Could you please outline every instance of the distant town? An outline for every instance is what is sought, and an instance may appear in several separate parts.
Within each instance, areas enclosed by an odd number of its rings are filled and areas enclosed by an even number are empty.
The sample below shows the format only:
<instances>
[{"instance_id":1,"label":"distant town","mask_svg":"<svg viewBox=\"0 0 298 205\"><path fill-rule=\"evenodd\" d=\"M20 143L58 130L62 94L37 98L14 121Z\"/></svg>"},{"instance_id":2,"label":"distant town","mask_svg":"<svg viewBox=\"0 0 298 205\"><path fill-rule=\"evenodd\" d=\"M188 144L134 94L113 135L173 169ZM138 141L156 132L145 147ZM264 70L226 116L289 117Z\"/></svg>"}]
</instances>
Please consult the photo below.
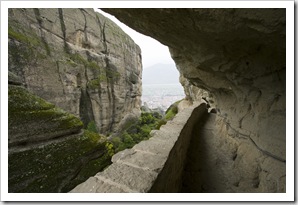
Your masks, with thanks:
<instances>
[{"instance_id":1,"label":"distant town","mask_svg":"<svg viewBox=\"0 0 298 205\"><path fill-rule=\"evenodd\" d=\"M147 84L143 85L142 104L148 106L148 108L152 109L156 108L160 108L164 111L172 104L177 101L183 99L185 96L183 89L183 87L179 84Z\"/></svg>"}]
</instances>

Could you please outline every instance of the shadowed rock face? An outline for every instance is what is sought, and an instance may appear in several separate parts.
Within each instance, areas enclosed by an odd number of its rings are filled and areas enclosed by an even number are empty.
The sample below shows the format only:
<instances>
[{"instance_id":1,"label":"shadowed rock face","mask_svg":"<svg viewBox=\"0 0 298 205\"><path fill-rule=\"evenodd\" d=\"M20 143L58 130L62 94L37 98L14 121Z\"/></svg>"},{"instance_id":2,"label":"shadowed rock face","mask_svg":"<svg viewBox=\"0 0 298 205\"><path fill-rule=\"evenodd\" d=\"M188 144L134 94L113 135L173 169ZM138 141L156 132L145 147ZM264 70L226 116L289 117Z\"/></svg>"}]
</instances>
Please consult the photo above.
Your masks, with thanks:
<instances>
[{"instance_id":1,"label":"shadowed rock face","mask_svg":"<svg viewBox=\"0 0 298 205\"><path fill-rule=\"evenodd\" d=\"M286 128L286 49L286 26L285 9L103 9L134 29L159 41L163 44L167 45L181 75L181 82L184 86L186 94L189 100L200 100L204 92L204 100L208 102L212 108L216 108L218 117L215 123L219 132L226 135L224 141L229 142L230 138L242 138L235 149L241 156L242 161L247 161L242 168L251 170L259 181L258 186L258 192L285 192ZM266 159L258 157L260 151ZM251 144L246 146L244 141ZM250 167L251 162L254 168ZM253 153L248 156L248 152Z\"/></svg>"},{"instance_id":2,"label":"shadowed rock face","mask_svg":"<svg viewBox=\"0 0 298 205\"><path fill-rule=\"evenodd\" d=\"M85 126L91 121L95 121L98 129L102 133L108 133L116 130L119 122L129 113L139 114L141 90L141 76L142 70L140 49L129 36L124 33L117 25L92 9L9 9L9 71L21 77L21 82L25 84L27 88L35 94L77 116L83 121Z\"/></svg>"},{"instance_id":3,"label":"shadowed rock face","mask_svg":"<svg viewBox=\"0 0 298 205\"><path fill-rule=\"evenodd\" d=\"M110 163L110 156L106 147L106 138L88 130L88 123L94 121L98 131L104 134L117 130L118 125L122 119L136 117L140 111L141 81L142 70L140 48L116 25L108 19L90 9L9 9L9 26L8 37L9 65L8 93L9 97L8 138L9 153L8 158L8 174L9 192L66 192L89 177L100 171ZM87 129L82 131L83 126Z\"/></svg>"},{"instance_id":4,"label":"shadowed rock face","mask_svg":"<svg viewBox=\"0 0 298 205\"><path fill-rule=\"evenodd\" d=\"M35 193L46 192L64 192L68 191L78 184L85 180L91 175L93 175L110 163L110 158L105 147L105 138L102 138L98 135L92 135L82 130L83 124L77 117L61 109L28 91L26 88L21 85L21 79L9 72L8 99L8 145L9 149L8 158L8 188L9 192L30 192Z\"/></svg>"}]
</instances>

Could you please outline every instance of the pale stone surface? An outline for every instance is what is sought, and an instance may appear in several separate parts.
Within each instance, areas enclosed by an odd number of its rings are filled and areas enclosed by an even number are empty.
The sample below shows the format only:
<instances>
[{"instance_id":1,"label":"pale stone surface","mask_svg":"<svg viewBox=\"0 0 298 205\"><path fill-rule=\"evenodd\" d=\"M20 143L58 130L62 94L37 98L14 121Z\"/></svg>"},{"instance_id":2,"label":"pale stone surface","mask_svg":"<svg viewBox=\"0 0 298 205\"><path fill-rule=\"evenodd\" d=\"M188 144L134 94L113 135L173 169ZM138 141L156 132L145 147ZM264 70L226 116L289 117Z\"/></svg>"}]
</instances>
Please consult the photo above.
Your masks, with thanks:
<instances>
[{"instance_id":1,"label":"pale stone surface","mask_svg":"<svg viewBox=\"0 0 298 205\"><path fill-rule=\"evenodd\" d=\"M79 185L74 189L69 192L70 193L78 193L82 192L95 193L101 192L106 193L121 193L125 192L124 190L116 186L112 185L108 183L103 180L101 180L96 177L90 177L86 182Z\"/></svg>"},{"instance_id":2,"label":"pale stone surface","mask_svg":"<svg viewBox=\"0 0 298 205\"><path fill-rule=\"evenodd\" d=\"M189 9L103 9L136 30L152 37L167 45L181 75L180 81L184 88L188 100L199 100L204 99L212 108L216 108L218 114L226 119L225 123L229 124L230 130L224 133L231 134L235 131L249 135L251 139L256 145L250 152L258 153L260 149L275 159L272 163L278 166L280 161L284 164L286 157L286 51L286 9L214 9ZM266 190L266 179L259 183L264 187L258 191ZM248 145L243 145L243 149L250 149ZM274 173L276 169L271 169L270 174ZM271 186L272 181L269 180L267 184ZM283 176L280 181L281 183L285 181Z\"/></svg>"},{"instance_id":3,"label":"pale stone surface","mask_svg":"<svg viewBox=\"0 0 298 205\"><path fill-rule=\"evenodd\" d=\"M154 136L149 139L150 140L143 141L133 147L134 150L139 150L144 151L162 156L167 156L169 152L175 141L174 139L172 142L170 140L166 141L161 139L160 140L158 134L156 137Z\"/></svg>"},{"instance_id":4,"label":"pale stone surface","mask_svg":"<svg viewBox=\"0 0 298 205\"><path fill-rule=\"evenodd\" d=\"M145 170L141 168L133 166L129 166L124 164L118 163L114 163L111 165L106 169L102 172L97 174L95 177L103 177L108 179L115 183L123 185L134 191L139 192L147 192L156 179L157 173L149 170Z\"/></svg>"},{"instance_id":5,"label":"pale stone surface","mask_svg":"<svg viewBox=\"0 0 298 205\"><path fill-rule=\"evenodd\" d=\"M195 105L184 109L184 110L178 113L171 123L164 125L162 130L151 131L152 137L148 140L141 142L130 149L127 149L116 154L112 158L113 164L103 171L98 173L95 177L99 179L98 181L92 177L75 188L70 192L93 192L96 188L96 192L108 192L113 190L105 184L117 187L122 191L127 192L179 192L182 182L182 175L188 146L193 128L198 120L205 113L207 113L206 104L202 104L199 106Z\"/></svg>"},{"instance_id":6,"label":"pale stone surface","mask_svg":"<svg viewBox=\"0 0 298 205\"><path fill-rule=\"evenodd\" d=\"M139 167L145 170L152 170L158 173L163 167L166 160L167 159L165 155L158 155L148 152L144 151L146 152L139 151L141 150L136 151L132 149L128 149L130 150L126 150L114 155L111 162L116 163L125 164L137 167Z\"/></svg>"},{"instance_id":7,"label":"pale stone surface","mask_svg":"<svg viewBox=\"0 0 298 205\"><path fill-rule=\"evenodd\" d=\"M142 72L141 51L137 44L114 23L92 9L48 9L9 9L9 71L21 77L22 81L30 91L82 119L86 127L90 121L95 121L99 132L107 134L117 130L117 126L127 114L140 116L141 78Z\"/></svg>"}]
</instances>

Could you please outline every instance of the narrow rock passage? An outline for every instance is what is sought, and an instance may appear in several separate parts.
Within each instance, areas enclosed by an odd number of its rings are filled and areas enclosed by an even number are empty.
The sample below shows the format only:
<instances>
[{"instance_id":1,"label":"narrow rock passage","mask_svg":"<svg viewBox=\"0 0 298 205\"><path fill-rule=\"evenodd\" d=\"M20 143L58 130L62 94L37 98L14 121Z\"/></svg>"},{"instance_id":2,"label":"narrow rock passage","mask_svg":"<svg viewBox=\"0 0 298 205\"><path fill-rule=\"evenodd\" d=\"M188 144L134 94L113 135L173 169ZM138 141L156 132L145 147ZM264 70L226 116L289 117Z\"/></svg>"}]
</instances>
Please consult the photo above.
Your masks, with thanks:
<instances>
[{"instance_id":1,"label":"narrow rock passage","mask_svg":"<svg viewBox=\"0 0 298 205\"><path fill-rule=\"evenodd\" d=\"M188 152L183 178L183 182L181 192L188 193L213 193L236 192L237 190L238 182L237 175L233 169L235 157L235 150L231 149L232 147L225 139L215 134L215 124L216 114L208 113L197 126L193 129L193 135Z\"/></svg>"}]
</instances>

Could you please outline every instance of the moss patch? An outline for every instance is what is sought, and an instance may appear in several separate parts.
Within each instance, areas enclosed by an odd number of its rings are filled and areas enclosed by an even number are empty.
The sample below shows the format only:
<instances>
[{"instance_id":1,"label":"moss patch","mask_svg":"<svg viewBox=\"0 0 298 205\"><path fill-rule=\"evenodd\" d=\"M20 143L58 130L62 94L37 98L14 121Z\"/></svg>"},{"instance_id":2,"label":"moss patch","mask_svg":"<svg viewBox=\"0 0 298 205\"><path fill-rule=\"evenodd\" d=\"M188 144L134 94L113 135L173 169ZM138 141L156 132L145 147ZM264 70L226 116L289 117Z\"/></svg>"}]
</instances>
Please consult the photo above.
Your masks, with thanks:
<instances>
[{"instance_id":1,"label":"moss patch","mask_svg":"<svg viewBox=\"0 0 298 205\"><path fill-rule=\"evenodd\" d=\"M181 101L182 100L178 101L174 103L166 110L165 117L164 117L166 121L173 119L174 117L178 112L178 105Z\"/></svg>"},{"instance_id":2,"label":"moss patch","mask_svg":"<svg viewBox=\"0 0 298 205\"><path fill-rule=\"evenodd\" d=\"M85 66L87 68L93 70L101 70L101 68L97 63L96 61L92 60L88 60L84 57L78 53L71 53L69 54L65 54L69 56L69 57L73 62L74 63L81 64Z\"/></svg>"},{"instance_id":3,"label":"moss patch","mask_svg":"<svg viewBox=\"0 0 298 205\"><path fill-rule=\"evenodd\" d=\"M14 27L9 26L8 30L8 34L9 38L11 38L17 40L17 41L32 45L33 46L37 46L41 45L41 40L36 36L33 37L33 35L29 36L30 35L24 35L26 34L17 31L12 28Z\"/></svg>"},{"instance_id":4,"label":"moss patch","mask_svg":"<svg viewBox=\"0 0 298 205\"><path fill-rule=\"evenodd\" d=\"M54 143L38 148L21 152L15 153L9 155L9 192L37 193L62 192L68 192L78 184L86 180L91 176L95 174L111 163L110 158L104 143L94 143L94 139L85 134L58 143Z\"/></svg>"},{"instance_id":5,"label":"moss patch","mask_svg":"<svg viewBox=\"0 0 298 205\"><path fill-rule=\"evenodd\" d=\"M9 85L8 101L9 129L9 138L10 142L17 143L22 143L28 141L38 141L40 137L43 139L50 138L56 136L56 133L60 134L77 132L83 127L83 123L77 118L73 115L68 113L63 110L44 100L34 95L26 90L25 88L18 86Z\"/></svg>"},{"instance_id":6,"label":"moss patch","mask_svg":"<svg viewBox=\"0 0 298 205\"><path fill-rule=\"evenodd\" d=\"M8 35L12 41L9 41L9 67L16 67L16 69L22 69L26 66L36 66L37 62L39 62L44 59L47 59L47 55L49 54L51 49L49 45L39 36L31 29L25 27L14 21L10 20L9 22Z\"/></svg>"},{"instance_id":7,"label":"moss patch","mask_svg":"<svg viewBox=\"0 0 298 205\"><path fill-rule=\"evenodd\" d=\"M27 150L9 154L9 165L8 169L9 175L9 192L37 193L60 192L68 192L78 184L84 181L104 168L111 163L111 152L106 145L106 139L97 133L97 130L94 122L90 122L87 127L84 133L70 138L62 138L60 142L56 142ZM75 130L79 131L83 126L82 122L74 116L60 109L27 91L24 87L9 85L9 139L15 142L25 139L30 141L38 135L45 136L52 134L60 130Z\"/></svg>"}]
</instances>

